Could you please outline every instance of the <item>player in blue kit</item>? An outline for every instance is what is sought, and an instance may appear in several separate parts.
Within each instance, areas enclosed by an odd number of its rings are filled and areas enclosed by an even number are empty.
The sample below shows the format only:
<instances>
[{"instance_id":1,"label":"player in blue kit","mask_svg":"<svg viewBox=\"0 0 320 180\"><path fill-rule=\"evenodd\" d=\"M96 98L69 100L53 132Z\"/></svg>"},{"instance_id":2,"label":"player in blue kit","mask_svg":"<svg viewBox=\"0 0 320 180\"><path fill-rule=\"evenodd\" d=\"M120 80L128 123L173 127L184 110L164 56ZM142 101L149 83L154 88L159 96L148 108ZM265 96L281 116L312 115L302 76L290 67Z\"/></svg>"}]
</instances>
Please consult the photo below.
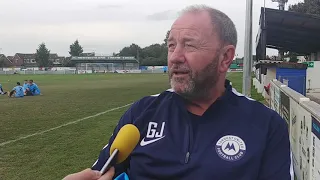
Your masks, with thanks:
<instances>
[{"instance_id":1,"label":"player in blue kit","mask_svg":"<svg viewBox=\"0 0 320 180\"><path fill-rule=\"evenodd\" d=\"M260 103L237 92L225 78L234 56L237 43L237 32L233 23L227 15L215 9L205 6L193 6L186 9L174 23L171 28L168 40L168 66L171 89L157 95L145 97L136 102L123 114L108 143L101 151L100 155L91 168L65 177L65 180L82 179L89 179L110 180L125 172L131 180L164 180L168 179L201 180L293 180L293 175L288 128L285 121L274 111ZM109 158L110 147L121 128L127 124L134 124L139 130L141 135L140 142L126 160L110 169L104 175L98 174Z\"/></svg>"},{"instance_id":2,"label":"player in blue kit","mask_svg":"<svg viewBox=\"0 0 320 180\"><path fill-rule=\"evenodd\" d=\"M25 89L28 88L29 83L28 80L24 80L23 88Z\"/></svg>"},{"instance_id":3,"label":"player in blue kit","mask_svg":"<svg viewBox=\"0 0 320 180\"><path fill-rule=\"evenodd\" d=\"M0 95L4 95L8 93L4 91L2 85L0 83Z\"/></svg>"},{"instance_id":4,"label":"player in blue kit","mask_svg":"<svg viewBox=\"0 0 320 180\"><path fill-rule=\"evenodd\" d=\"M17 98L24 97L23 85L22 87L20 84L20 82L17 82L17 87L16 85L8 95L10 97L15 97Z\"/></svg>"},{"instance_id":5,"label":"player in blue kit","mask_svg":"<svg viewBox=\"0 0 320 180\"><path fill-rule=\"evenodd\" d=\"M29 83L28 85L28 80L24 80L23 89L26 96L26 92L28 88Z\"/></svg>"},{"instance_id":6,"label":"player in blue kit","mask_svg":"<svg viewBox=\"0 0 320 180\"><path fill-rule=\"evenodd\" d=\"M34 80L29 80L28 87L29 91L31 92L32 96L40 95L41 93L41 92L37 84L32 81Z\"/></svg>"}]
</instances>

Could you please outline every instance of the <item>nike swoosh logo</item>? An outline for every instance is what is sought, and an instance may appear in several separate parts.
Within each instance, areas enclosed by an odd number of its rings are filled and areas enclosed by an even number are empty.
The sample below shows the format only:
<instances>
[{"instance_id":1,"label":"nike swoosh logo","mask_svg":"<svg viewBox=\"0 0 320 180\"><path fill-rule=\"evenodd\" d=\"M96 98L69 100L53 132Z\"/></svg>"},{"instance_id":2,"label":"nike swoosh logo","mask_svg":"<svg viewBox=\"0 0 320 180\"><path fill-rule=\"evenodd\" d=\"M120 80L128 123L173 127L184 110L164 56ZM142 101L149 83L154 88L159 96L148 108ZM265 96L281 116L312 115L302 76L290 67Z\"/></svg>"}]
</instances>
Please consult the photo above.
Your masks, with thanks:
<instances>
[{"instance_id":1,"label":"nike swoosh logo","mask_svg":"<svg viewBox=\"0 0 320 180\"><path fill-rule=\"evenodd\" d=\"M149 144L151 144L155 142L160 140L166 136L163 136L149 141L145 141L145 139L144 137L140 143L141 146L145 146Z\"/></svg>"}]
</instances>

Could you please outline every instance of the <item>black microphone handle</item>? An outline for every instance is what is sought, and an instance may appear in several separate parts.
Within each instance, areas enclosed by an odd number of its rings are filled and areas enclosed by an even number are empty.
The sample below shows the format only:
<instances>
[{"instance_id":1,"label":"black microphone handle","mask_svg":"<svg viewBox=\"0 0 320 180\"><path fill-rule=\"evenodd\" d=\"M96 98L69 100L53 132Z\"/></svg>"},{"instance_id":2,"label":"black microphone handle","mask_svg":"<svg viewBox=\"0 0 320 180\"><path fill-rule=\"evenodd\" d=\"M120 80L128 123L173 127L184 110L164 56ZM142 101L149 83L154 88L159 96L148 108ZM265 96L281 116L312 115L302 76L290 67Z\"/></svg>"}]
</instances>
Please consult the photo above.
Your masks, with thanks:
<instances>
[{"instance_id":1,"label":"black microphone handle","mask_svg":"<svg viewBox=\"0 0 320 180\"><path fill-rule=\"evenodd\" d=\"M105 174L106 171L107 173L107 171L114 163L116 159L116 157L119 151L118 149L115 149L112 153L110 157L108 159L105 164L100 171L101 174Z\"/></svg>"}]
</instances>

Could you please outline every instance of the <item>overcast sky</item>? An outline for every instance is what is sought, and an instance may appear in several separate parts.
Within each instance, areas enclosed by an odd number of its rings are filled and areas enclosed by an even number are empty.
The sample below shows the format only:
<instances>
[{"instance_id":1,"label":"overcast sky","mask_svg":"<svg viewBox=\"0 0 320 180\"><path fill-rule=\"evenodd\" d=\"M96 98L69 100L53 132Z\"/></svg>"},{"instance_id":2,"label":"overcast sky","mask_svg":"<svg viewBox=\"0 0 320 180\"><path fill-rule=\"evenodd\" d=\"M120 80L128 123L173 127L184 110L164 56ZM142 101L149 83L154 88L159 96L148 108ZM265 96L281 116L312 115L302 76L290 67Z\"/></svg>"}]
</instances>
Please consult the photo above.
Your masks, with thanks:
<instances>
[{"instance_id":1,"label":"overcast sky","mask_svg":"<svg viewBox=\"0 0 320 180\"><path fill-rule=\"evenodd\" d=\"M167 30L169 30L178 12L186 6L194 4L205 4L218 9L226 13L235 23L238 33L238 44L237 53L241 58L244 53L244 40L246 0L155 0L47 0L0 0L0 52L9 55L13 55L17 52L24 53L34 53L36 49L41 42L45 42L47 46L52 52L64 56L68 55L69 45L78 39L86 52L90 52L94 51L99 55L109 55L113 52L118 52L123 47L135 43L142 47L155 43L162 43ZM253 38L254 42L257 33L260 13L260 7L264 7L264 0L253 0ZM274 3L270 0L265 0L266 7L273 8L277 8L277 3ZM288 4L294 4L303 0L289 0ZM274 54L278 51L268 50L268 54ZM255 54L255 42L252 47Z\"/></svg>"}]
</instances>

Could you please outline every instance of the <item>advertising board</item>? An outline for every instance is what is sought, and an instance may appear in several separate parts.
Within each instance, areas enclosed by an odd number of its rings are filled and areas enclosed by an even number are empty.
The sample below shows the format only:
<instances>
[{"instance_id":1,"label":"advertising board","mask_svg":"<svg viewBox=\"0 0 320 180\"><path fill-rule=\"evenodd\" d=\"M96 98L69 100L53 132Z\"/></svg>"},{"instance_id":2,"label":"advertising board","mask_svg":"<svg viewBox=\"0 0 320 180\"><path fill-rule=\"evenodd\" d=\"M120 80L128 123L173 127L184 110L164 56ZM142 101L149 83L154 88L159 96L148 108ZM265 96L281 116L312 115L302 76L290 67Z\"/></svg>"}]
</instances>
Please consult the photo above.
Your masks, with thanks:
<instances>
[{"instance_id":1,"label":"advertising board","mask_svg":"<svg viewBox=\"0 0 320 180\"><path fill-rule=\"evenodd\" d=\"M280 114L280 99L281 101L280 96L280 90L276 85L274 88L274 110Z\"/></svg>"},{"instance_id":2,"label":"advertising board","mask_svg":"<svg viewBox=\"0 0 320 180\"><path fill-rule=\"evenodd\" d=\"M311 131L312 125L311 114L303 108L300 108L299 113L298 119L299 135L299 162L300 178L298 179L305 180L309 180L310 178L310 157L311 151L310 147L311 143Z\"/></svg>"},{"instance_id":3,"label":"advertising board","mask_svg":"<svg viewBox=\"0 0 320 180\"><path fill-rule=\"evenodd\" d=\"M310 176L310 180L319 180L320 178L320 121L319 121L314 117L312 117L312 133L311 137L312 141L311 147L312 149L310 153L311 153L311 159Z\"/></svg>"},{"instance_id":4,"label":"advertising board","mask_svg":"<svg viewBox=\"0 0 320 180\"><path fill-rule=\"evenodd\" d=\"M293 164L295 175L297 180L320 180L320 110L320 105L312 101L293 90L287 87L281 83L274 81L271 83L270 92L271 99L270 102L270 107L275 109L283 118L288 124Z\"/></svg>"},{"instance_id":5,"label":"advertising board","mask_svg":"<svg viewBox=\"0 0 320 180\"><path fill-rule=\"evenodd\" d=\"M121 74L130 73L141 73L141 70L116 70L116 72Z\"/></svg>"},{"instance_id":6,"label":"advertising board","mask_svg":"<svg viewBox=\"0 0 320 180\"><path fill-rule=\"evenodd\" d=\"M295 170L295 172L299 172L300 170L299 166L300 160L300 156L299 151L300 153L299 146L300 128L299 124L300 122L300 118L298 112L300 111L300 107L297 102L292 99L290 99L290 132L289 130L290 136L291 149L293 156L293 166ZM302 176L298 173L296 173L296 176L300 177Z\"/></svg>"},{"instance_id":7,"label":"advertising board","mask_svg":"<svg viewBox=\"0 0 320 180\"><path fill-rule=\"evenodd\" d=\"M275 110L275 104L274 100L275 94L275 86L272 82L270 85L270 100L269 105L270 103L270 108L273 110Z\"/></svg>"},{"instance_id":8,"label":"advertising board","mask_svg":"<svg viewBox=\"0 0 320 180\"><path fill-rule=\"evenodd\" d=\"M288 96L284 93L281 90L280 95L280 113L279 113L283 119L287 122L289 129L289 133L290 131L290 100Z\"/></svg>"},{"instance_id":9,"label":"advertising board","mask_svg":"<svg viewBox=\"0 0 320 180\"><path fill-rule=\"evenodd\" d=\"M93 73L92 70L78 70L78 74L89 74Z\"/></svg>"}]
</instances>

